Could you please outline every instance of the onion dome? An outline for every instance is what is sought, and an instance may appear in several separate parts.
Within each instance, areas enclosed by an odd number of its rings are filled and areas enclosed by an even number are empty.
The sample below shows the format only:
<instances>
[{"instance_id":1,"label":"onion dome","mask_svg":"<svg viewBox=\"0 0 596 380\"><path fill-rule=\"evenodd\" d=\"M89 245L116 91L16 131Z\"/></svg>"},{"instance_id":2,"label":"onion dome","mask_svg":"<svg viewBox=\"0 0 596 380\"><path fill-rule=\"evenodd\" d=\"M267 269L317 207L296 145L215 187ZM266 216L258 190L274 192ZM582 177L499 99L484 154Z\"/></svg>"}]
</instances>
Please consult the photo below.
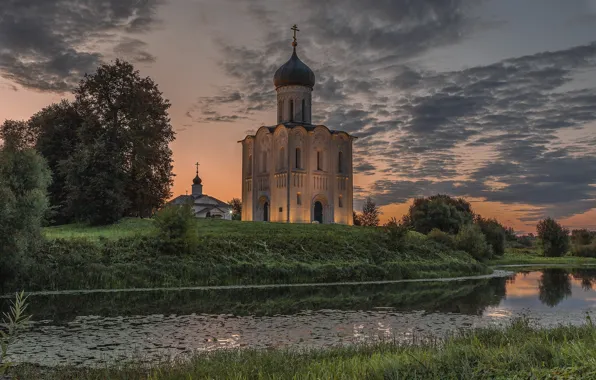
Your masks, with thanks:
<instances>
[{"instance_id":1,"label":"onion dome","mask_svg":"<svg viewBox=\"0 0 596 380\"><path fill-rule=\"evenodd\" d=\"M294 40L292 43L293 49L293 53L290 59L275 72L274 79L274 84L276 88L293 85L304 86L312 89L315 84L315 76L313 71L304 63L298 58L296 51L297 42L295 34L298 30L295 25L292 29L294 32Z\"/></svg>"},{"instance_id":2,"label":"onion dome","mask_svg":"<svg viewBox=\"0 0 596 380\"><path fill-rule=\"evenodd\" d=\"M198 173L193 180L193 184L196 185L198 185L202 184L202 180L198 175Z\"/></svg>"}]
</instances>

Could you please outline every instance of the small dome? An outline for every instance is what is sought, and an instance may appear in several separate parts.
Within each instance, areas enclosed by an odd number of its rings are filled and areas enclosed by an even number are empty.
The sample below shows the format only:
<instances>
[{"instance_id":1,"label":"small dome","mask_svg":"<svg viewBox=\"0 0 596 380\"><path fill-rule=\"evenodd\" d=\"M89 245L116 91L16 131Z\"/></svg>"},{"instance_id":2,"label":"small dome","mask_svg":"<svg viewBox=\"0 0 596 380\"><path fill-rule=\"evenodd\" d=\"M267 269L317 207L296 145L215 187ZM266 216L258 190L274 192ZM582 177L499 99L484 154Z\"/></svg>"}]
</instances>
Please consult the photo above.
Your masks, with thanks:
<instances>
[{"instance_id":1,"label":"small dome","mask_svg":"<svg viewBox=\"0 0 596 380\"><path fill-rule=\"evenodd\" d=\"M295 46L293 53L290 59L275 72L274 79L274 84L276 88L284 86L296 85L308 87L312 89L315 84L315 76L313 71L297 57Z\"/></svg>"},{"instance_id":2,"label":"small dome","mask_svg":"<svg viewBox=\"0 0 596 380\"><path fill-rule=\"evenodd\" d=\"M202 180L201 179L198 175L198 173L193 180L193 184L196 185L200 185L202 184Z\"/></svg>"}]
</instances>

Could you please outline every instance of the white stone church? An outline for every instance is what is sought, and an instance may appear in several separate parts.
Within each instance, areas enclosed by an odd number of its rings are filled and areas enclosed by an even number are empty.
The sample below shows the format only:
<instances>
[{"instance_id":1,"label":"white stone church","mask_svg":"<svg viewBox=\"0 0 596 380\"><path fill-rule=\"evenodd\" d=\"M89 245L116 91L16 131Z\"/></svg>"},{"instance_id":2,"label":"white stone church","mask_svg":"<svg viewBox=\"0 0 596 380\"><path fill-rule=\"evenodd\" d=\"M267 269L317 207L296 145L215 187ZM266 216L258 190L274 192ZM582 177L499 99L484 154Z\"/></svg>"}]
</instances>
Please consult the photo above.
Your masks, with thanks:
<instances>
[{"instance_id":1,"label":"white stone church","mask_svg":"<svg viewBox=\"0 0 596 380\"><path fill-rule=\"evenodd\" d=\"M191 204L193 208L195 216L198 218L207 218L231 220L232 218L232 206L229 204L211 196L203 194L203 189L202 180L199 176L198 171L198 163L196 163L197 168L196 175L193 181L191 194L181 195L175 198L168 203L175 205Z\"/></svg>"},{"instance_id":2,"label":"white stone church","mask_svg":"<svg viewBox=\"0 0 596 380\"><path fill-rule=\"evenodd\" d=\"M315 82L315 76L312 70L297 57L296 27L294 26L293 54L289 60L276 71L274 79L277 95L277 125L260 127L255 135L248 135L241 141L242 147L242 220L299 223L327 223L353 224L353 178L352 145L355 138L346 132L333 130L323 125L312 124L312 93Z\"/></svg>"}]
</instances>

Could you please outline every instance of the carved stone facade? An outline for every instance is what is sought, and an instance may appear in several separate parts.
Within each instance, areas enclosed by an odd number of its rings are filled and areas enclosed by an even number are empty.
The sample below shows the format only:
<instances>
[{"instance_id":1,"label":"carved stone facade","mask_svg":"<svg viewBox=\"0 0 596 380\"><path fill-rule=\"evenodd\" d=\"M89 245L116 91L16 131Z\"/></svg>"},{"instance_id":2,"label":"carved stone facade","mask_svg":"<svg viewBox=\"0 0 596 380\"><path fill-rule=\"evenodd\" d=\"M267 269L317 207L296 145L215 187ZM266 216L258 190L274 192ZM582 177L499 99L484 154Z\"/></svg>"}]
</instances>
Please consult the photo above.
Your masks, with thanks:
<instances>
[{"instance_id":1,"label":"carved stone facade","mask_svg":"<svg viewBox=\"0 0 596 380\"><path fill-rule=\"evenodd\" d=\"M294 51L290 60L275 73L274 79L277 95L277 126L259 128L255 135L246 136L242 141L242 220L299 223L330 223L353 224L353 173L352 148L354 137L343 131L331 131L325 125L312 125L312 93L315 82L314 74L296 55L297 42L293 40Z\"/></svg>"}]
</instances>

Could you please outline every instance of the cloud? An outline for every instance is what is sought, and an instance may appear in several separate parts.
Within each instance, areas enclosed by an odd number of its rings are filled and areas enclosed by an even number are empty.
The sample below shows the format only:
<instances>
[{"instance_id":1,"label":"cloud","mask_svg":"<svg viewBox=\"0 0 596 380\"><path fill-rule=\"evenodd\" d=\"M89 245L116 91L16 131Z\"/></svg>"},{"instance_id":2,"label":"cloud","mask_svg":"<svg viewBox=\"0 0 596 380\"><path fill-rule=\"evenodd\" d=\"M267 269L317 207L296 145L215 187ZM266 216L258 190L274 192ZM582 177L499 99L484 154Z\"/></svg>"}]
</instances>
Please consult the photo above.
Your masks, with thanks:
<instances>
[{"instance_id":1,"label":"cloud","mask_svg":"<svg viewBox=\"0 0 596 380\"><path fill-rule=\"evenodd\" d=\"M63 0L59 1L37 0L3 0L0 4L0 73L5 78L23 87L41 91L65 92L74 87L85 73L93 71L102 61L104 54L98 52L103 44L115 45L114 51L118 54L129 56L136 62L152 62L155 58L144 50L146 46L143 42L130 36L150 30L156 23L155 12L162 0Z\"/></svg>"}]
</instances>

